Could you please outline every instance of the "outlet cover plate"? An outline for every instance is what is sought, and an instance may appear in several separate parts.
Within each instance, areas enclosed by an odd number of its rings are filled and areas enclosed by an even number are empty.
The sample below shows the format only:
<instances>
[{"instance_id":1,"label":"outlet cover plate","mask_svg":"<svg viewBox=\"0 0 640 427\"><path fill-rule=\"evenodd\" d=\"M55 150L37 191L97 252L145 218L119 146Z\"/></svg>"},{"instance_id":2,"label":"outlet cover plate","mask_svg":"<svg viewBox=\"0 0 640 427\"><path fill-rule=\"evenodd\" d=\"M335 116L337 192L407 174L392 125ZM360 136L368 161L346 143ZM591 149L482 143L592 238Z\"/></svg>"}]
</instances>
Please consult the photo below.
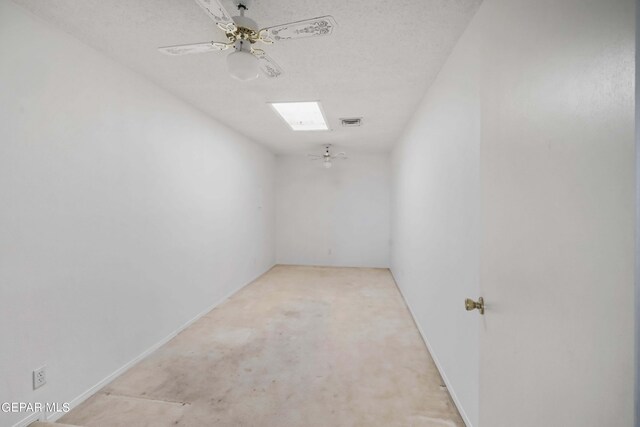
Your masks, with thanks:
<instances>
[{"instance_id":1,"label":"outlet cover plate","mask_svg":"<svg viewBox=\"0 0 640 427\"><path fill-rule=\"evenodd\" d=\"M46 366L43 366L33 371L33 389L35 390L45 385L47 381L46 380Z\"/></svg>"}]
</instances>

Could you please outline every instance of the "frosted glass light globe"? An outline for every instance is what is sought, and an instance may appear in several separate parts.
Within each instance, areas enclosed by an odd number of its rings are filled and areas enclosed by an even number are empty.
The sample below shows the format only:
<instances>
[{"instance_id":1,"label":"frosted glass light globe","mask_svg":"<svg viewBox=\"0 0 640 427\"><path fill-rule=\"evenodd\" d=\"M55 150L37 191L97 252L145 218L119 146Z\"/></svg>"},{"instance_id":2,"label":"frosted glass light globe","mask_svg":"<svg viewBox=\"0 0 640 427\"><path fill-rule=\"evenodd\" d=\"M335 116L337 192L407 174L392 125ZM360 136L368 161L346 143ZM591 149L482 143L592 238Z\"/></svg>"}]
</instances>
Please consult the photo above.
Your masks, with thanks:
<instances>
[{"instance_id":1,"label":"frosted glass light globe","mask_svg":"<svg viewBox=\"0 0 640 427\"><path fill-rule=\"evenodd\" d=\"M327 169L332 167L332 163L329 161L325 161L324 163L324 167L327 168Z\"/></svg>"},{"instance_id":2,"label":"frosted glass light globe","mask_svg":"<svg viewBox=\"0 0 640 427\"><path fill-rule=\"evenodd\" d=\"M242 81L252 80L258 77L258 58L246 51L242 50L237 50L230 53L227 57L227 64L229 73L235 78Z\"/></svg>"}]
</instances>

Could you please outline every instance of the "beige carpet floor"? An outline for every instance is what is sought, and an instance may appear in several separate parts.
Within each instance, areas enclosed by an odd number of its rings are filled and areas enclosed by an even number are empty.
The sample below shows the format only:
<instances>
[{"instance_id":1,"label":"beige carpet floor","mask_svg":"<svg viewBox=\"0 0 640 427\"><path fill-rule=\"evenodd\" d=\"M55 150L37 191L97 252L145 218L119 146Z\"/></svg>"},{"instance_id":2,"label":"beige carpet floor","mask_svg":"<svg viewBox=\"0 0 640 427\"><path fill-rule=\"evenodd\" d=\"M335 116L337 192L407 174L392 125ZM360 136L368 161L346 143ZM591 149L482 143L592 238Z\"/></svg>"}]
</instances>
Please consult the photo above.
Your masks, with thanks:
<instances>
[{"instance_id":1,"label":"beige carpet floor","mask_svg":"<svg viewBox=\"0 0 640 427\"><path fill-rule=\"evenodd\" d=\"M451 427L464 425L451 400L388 270L384 269L277 266L223 303L59 420L63 423L87 427L190 426L248 426L289 427L364 426Z\"/></svg>"}]
</instances>

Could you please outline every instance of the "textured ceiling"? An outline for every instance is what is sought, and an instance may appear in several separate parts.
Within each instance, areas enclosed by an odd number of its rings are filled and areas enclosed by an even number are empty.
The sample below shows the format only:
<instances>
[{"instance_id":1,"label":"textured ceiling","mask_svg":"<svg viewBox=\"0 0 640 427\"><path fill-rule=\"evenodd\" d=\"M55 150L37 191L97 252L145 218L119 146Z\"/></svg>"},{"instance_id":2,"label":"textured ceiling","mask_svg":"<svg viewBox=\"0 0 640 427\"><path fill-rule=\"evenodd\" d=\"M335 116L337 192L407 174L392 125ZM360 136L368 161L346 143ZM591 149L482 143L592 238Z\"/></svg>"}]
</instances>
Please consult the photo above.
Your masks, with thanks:
<instances>
[{"instance_id":1,"label":"textured ceiling","mask_svg":"<svg viewBox=\"0 0 640 427\"><path fill-rule=\"evenodd\" d=\"M225 41L223 34L193 0L13 0L39 16L147 77L156 83L232 128L279 153L306 150L321 144L331 143L341 148L356 148L360 150L387 151L398 138L416 106L435 77L482 0L255 0L247 15L263 27L325 15L333 15L338 25L332 36L278 42L263 49L284 69L285 74L277 79L260 78L247 82L234 81L226 70L225 52L171 57L159 53L156 48L160 46L216 40ZM266 102L320 100L332 131L323 132L292 132ZM364 117L362 128L343 128L339 122L340 117ZM230 13L236 14L231 0L220 0Z\"/></svg>"}]
</instances>

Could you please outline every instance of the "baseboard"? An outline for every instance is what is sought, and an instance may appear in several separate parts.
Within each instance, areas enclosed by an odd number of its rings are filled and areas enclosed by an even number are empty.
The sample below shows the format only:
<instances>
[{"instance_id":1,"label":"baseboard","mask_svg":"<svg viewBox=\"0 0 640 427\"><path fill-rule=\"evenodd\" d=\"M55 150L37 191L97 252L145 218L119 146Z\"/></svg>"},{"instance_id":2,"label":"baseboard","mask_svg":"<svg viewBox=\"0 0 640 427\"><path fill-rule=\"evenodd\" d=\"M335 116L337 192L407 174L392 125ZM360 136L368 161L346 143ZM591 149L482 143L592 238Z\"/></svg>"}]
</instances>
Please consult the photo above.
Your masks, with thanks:
<instances>
[{"instance_id":1,"label":"baseboard","mask_svg":"<svg viewBox=\"0 0 640 427\"><path fill-rule=\"evenodd\" d=\"M413 311L402 290L391 269L390 270L392 277L401 296L412 317L415 324L443 380L452 399L464 422L467 427L473 427L473 426L462 405L456 394L454 389L445 372L433 348L430 344Z\"/></svg>"},{"instance_id":2,"label":"baseboard","mask_svg":"<svg viewBox=\"0 0 640 427\"><path fill-rule=\"evenodd\" d=\"M36 421L44 421L46 420L46 416L44 413L40 412L38 413L33 413L21 420L14 424L13 425L12 427L25 427Z\"/></svg>"},{"instance_id":3,"label":"baseboard","mask_svg":"<svg viewBox=\"0 0 640 427\"><path fill-rule=\"evenodd\" d=\"M204 310L162 339L125 364L73 399L69 403L70 410L75 408L102 388L146 357L168 342L178 334L242 289L270 271L276 265L274 264L263 272L257 275L252 279L231 291L218 301ZM49 415L39 413L35 413L13 425L13 427L24 427L37 420L53 422L62 417L65 413L53 413ZM58 400L62 402L67 400Z\"/></svg>"},{"instance_id":4,"label":"baseboard","mask_svg":"<svg viewBox=\"0 0 640 427\"><path fill-rule=\"evenodd\" d=\"M324 268L336 268L373 269L390 269L390 266L373 266L369 265L335 264L325 264L303 263L277 262L276 265L279 266L305 267Z\"/></svg>"}]
</instances>

